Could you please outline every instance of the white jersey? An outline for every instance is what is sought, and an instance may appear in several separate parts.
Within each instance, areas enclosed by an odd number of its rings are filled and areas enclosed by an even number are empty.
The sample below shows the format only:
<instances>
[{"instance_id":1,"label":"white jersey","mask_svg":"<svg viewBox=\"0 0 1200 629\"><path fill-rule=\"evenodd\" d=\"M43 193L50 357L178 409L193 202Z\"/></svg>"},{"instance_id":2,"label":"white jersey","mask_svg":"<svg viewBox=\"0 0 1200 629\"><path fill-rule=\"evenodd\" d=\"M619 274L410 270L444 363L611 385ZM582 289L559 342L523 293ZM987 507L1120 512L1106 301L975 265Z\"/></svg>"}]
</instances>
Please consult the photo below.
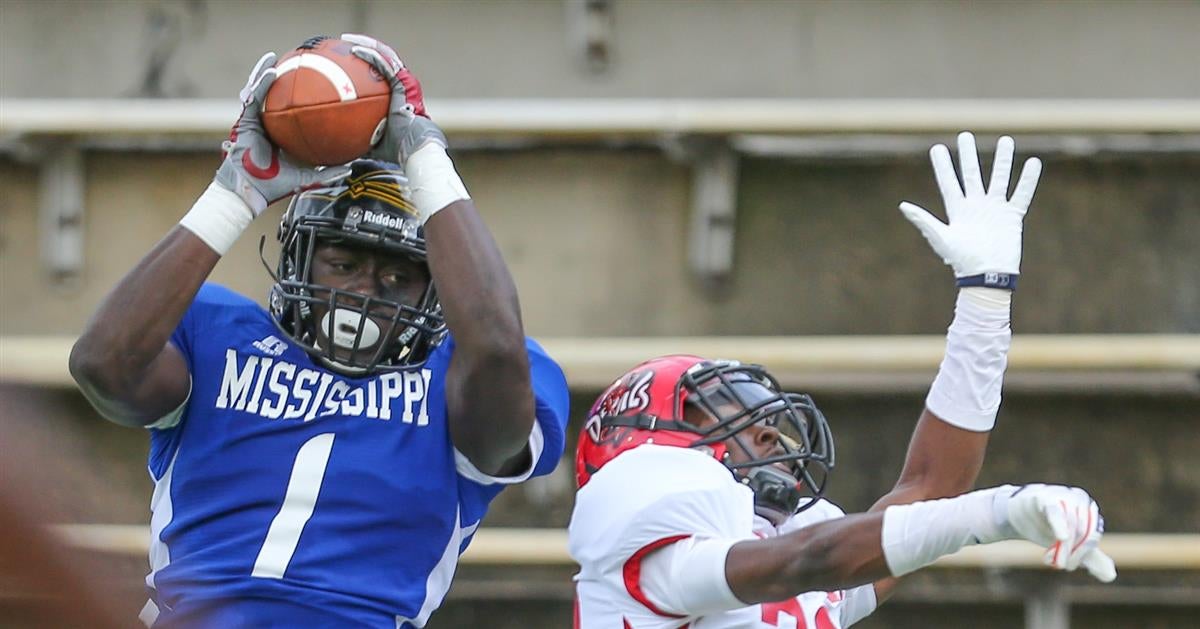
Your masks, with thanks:
<instances>
[{"instance_id":1,"label":"white jersey","mask_svg":"<svg viewBox=\"0 0 1200 629\"><path fill-rule=\"evenodd\" d=\"M666 593L672 586L660 557L699 539L726 549L738 541L775 536L845 514L839 508L823 500L776 527L754 514L752 491L736 481L728 469L710 455L697 450L648 444L623 452L598 471L578 493L569 529L569 551L582 570L575 576L577 596L574 622L577 629L623 628L632 629L841 629L868 615L876 606L872 584L846 591L805 593L782 602L745 606L733 597L725 580L723 553L701 575L689 576L692 586L704 591L703 604L683 603Z\"/></svg>"}]
</instances>

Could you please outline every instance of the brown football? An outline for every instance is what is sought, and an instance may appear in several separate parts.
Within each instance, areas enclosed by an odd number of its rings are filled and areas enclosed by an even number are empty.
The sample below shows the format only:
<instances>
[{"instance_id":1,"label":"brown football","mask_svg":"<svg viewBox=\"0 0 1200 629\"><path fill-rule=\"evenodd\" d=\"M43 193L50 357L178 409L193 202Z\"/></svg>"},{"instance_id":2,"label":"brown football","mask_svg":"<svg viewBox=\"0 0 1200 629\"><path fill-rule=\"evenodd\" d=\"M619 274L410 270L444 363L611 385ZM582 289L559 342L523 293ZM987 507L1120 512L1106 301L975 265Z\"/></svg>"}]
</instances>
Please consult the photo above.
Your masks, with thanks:
<instances>
[{"instance_id":1,"label":"brown football","mask_svg":"<svg viewBox=\"0 0 1200 629\"><path fill-rule=\"evenodd\" d=\"M390 99L390 87L371 65L351 53L352 42L334 38L312 38L277 61L278 76L265 97L262 119L267 135L288 156L298 162L311 165L328 165L341 164L360 157L370 148L372 138L386 120Z\"/></svg>"}]
</instances>

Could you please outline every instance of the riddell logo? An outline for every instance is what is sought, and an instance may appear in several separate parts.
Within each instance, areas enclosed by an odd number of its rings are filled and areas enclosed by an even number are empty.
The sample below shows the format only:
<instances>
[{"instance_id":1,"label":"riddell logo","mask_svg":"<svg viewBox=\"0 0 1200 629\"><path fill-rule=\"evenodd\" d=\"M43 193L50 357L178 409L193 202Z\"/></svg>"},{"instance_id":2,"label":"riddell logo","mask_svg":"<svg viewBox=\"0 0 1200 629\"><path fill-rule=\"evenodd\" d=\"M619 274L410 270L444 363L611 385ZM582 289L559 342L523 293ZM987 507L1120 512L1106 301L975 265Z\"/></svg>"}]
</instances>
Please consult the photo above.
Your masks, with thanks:
<instances>
[{"instance_id":1,"label":"riddell logo","mask_svg":"<svg viewBox=\"0 0 1200 629\"><path fill-rule=\"evenodd\" d=\"M400 229L404 222L401 218L384 214L376 213L368 210L364 212L363 221L369 223L393 229Z\"/></svg>"}]
</instances>

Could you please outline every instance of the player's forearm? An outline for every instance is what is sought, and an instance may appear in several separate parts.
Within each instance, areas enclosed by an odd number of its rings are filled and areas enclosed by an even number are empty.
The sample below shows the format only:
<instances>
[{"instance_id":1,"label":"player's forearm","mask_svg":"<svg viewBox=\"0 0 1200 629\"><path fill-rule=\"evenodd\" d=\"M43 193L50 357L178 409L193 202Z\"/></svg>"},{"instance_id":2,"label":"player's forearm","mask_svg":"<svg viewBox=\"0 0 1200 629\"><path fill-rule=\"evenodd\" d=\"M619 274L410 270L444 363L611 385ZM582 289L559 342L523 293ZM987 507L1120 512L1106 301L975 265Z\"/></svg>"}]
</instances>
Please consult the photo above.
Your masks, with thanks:
<instances>
[{"instance_id":1,"label":"player's forearm","mask_svg":"<svg viewBox=\"0 0 1200 629\"><path fill-rule=\"evenodd\" d=\"M961 494L971 488L982 466L990 433L1000 406L1001 391L1011 337L1009 322L1010 292L977 287L962 289L957 301L954 319L949 328L945 354L910 442L903 469L893 490L874 505L871 510L879 510L891 505Z\"/></svg>"},{"instance_id":2,"label":"player's forearm","mask_svg":"<svg viewBox=\"0 0 1200 629\"><path fill-rule=\"evenodd\" d=\"M903 469L895 486L871 507L870 511L879 511L891 505L952 496L966 492L973 486L984 460L990 432L969 431L950 425L926 409L919 419L911 440Z\"/></svg>"},{"instance_id":3,"label":"player's forearm","mask_svg":"<svg viewBox=\"0 0 1200 629\"><path fill-rule=\"evenodd\" d=\"M830 591L864 584L890 575L880 544L883 519L883 512L852 515L816 524L779 537L738 543L731 548L726 560L726 576L731 589L737 598L748 604L786 599L808 591Z\"/></svg>"},{"instance_id":4,"label":"player's forearm","mask_svg":"<svg viewBox=\"0 0 1200 629\"><path fill-rule=\"evenodd\" d=\"M69 362L71 373L80 384L95 390L108 397L121 397L132 393L142 383L148 370L162 352L172 332L184 315L196 293L220 258L213 250L185 228L176 227L147 254L108 294L86 325L84 332L73 346Z\"/></svg>"},{"instance_id":5,"label":"player's forearm","mask_svg":"<svg viewBox=\"0 0 1200 629\"><path fill-rule=\"evenodd\" d=\"M487 355L511 356L517 349L523 354L524 336L516 287L498 247L469 198L455 202L430 218L425 227L430 268L448 326L454 335L457 352Z\"/></svg>"},{"instance_id":6,"label":"player's forearm","mask_svg":"<svg viewBox=\"0 0 1200 629\"><path fill-rule=\"evenodd\" d=\"M830 591L881 581L888 582L931 563L968 545L1015 538L1006 514L1007 501L1014 488L1003 486L943 499L922 501L878 511L825 521L776 538L741 542L731 547L726 560L726 575L730 588L739 599L748 603L782 600L806 591Z\"/></svg>"},{"instance_id":7,"label":"player's forearm","mask_svg":"<svg viewBox=\"0 0 1200 629\"><path fill-rule=\"evenodd\" d=\"M448 391L450 396L452 437L457 448L485 473L501 475L514 467L509 463L521 453L527 444L535 416L529 365L516 288L497 246L470 199L455 202L429 219L426 229L430 268L448 326L454 336L455 348Z\"/></svg>"}]
</instances>

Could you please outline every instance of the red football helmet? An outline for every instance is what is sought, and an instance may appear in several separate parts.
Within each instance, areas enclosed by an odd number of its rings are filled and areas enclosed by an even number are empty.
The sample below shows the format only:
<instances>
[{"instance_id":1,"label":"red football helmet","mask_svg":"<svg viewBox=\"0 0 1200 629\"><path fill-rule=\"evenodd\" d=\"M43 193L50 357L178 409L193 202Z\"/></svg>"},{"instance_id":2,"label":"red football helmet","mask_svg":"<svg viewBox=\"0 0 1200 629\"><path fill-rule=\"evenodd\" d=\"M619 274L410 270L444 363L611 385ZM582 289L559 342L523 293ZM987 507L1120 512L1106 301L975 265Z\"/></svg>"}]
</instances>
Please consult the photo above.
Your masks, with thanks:
<instances>
[{"instance_id":1,"label":"red football helmet","mask_svg":"<svg viewBox=\"0 0 1200 629\"><path fill-rule=\"evenodd\" d=\"M777 381L760 366L722 360L709 360L693 355L669 355L645 361L616 380L595 402L585 423L576 452L576 482L581 488L602 466L625 451L647 443L705 449L734 472L737 478L755 490L757 508L790 516L806 493L817 498L824 492L828 473L834 466L834 447L828 424L809 396L781 391ZM765 421L779 431L778 448L769 456L755 457L738 436L741 431ZM701 428L684 420L685 404L698 406L715 421ZM739 442L750 460L733 463L727 450L731 441ZM785 467L792 473L790 478L779 468Z\"/></svg>"}]
</instances>

